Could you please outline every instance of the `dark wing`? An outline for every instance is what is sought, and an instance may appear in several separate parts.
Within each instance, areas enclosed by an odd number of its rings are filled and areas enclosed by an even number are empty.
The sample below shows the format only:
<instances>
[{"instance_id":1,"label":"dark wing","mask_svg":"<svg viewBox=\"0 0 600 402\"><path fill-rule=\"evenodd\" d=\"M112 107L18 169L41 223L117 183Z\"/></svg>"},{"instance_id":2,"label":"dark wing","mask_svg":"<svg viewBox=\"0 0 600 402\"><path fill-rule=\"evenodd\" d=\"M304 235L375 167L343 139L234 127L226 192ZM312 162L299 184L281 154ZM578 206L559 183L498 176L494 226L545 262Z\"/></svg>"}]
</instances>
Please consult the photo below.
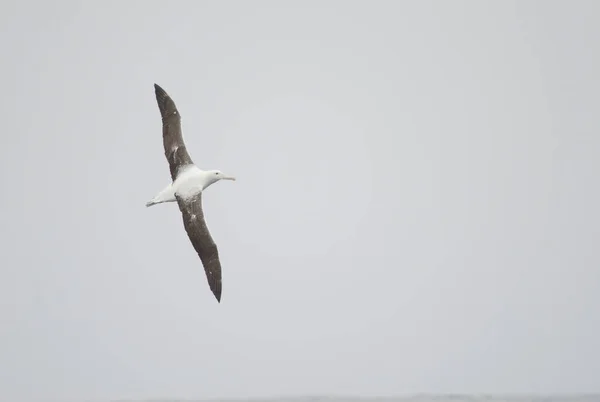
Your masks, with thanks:
<instances>
[{"instance_id":1,"label":"dark wing","mask_svg":"<svg viewBox=\"0 0 600 402\"><path fill-rule=\"evenodd\" d=\"M157 103L161 114L163 127L163 142L165 155L168 162L172 179L174 181L180 169L186 166L194 163L188 153L182 136L181 123L181 117L174 102L168 94L158 85L154 84Z\"/></svg>"},{"instance_id":2,"label":"dark wing","mask_svg":"<svg viewBox=\"0 0 600 402\"><path fill-rule=\"evenodd\" d=\"M197 195L188 199L176 196L179 207L183 217L184 227L193 246L201 260L205 271L209 286L219 303L221 298L222 284L222 274L217 247L210 234L204 218L202 207L202 192Z\"/></svg>"}]
</instances>

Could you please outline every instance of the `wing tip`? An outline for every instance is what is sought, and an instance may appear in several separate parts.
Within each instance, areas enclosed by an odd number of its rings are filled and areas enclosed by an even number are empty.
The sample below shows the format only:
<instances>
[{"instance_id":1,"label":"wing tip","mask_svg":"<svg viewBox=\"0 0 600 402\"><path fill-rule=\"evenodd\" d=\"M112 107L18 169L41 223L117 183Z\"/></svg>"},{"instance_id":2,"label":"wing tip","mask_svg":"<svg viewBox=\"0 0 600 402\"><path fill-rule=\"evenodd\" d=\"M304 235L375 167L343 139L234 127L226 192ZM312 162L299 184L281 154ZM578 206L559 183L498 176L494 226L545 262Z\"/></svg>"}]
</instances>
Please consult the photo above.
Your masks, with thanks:
<instances>
[{"instance_id":1,"label":"wing tip","mask_svg":"<svg viewBox=\"0 0 600 402\"><path fill-rule=\"evenodd\" d=\"M161 115L163 119L169 118L178 115L178 111L173 101L164 89L158 84L154 83L155 93L156 98Z\"/></svg>"},{"instance_id":2,"label":"wing tip","mask_svg":"<svg viewBox=\"0 0 600 402\"><path fill-rule=\"evenodd\" d=\"M154 83L155 94L158 100L162 100L167 97L168 97L168 95L164 89L160 86L158 84Z\"/></svg>"},{"instance_id":3,"label":"wing tip","mask_svg":"<svg viewBox=\"0 0 600 402\"><path fill-rule=\"evenodd\" d=\"M220 288L218 289L213 290L213 293L216 298L218 303L220 304L221 300L221 290Z\"/></svg>"}]
</instances>

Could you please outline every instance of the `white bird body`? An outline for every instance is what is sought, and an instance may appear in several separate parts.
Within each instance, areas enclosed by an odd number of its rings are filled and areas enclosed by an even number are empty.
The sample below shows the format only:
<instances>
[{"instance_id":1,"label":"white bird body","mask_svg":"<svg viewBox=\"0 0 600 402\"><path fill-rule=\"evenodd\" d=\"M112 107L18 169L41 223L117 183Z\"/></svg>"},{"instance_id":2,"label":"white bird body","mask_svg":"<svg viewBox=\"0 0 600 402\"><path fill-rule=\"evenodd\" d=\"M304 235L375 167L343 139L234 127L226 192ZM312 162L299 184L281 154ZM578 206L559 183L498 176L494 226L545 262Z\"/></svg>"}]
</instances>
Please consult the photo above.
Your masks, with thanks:
<instances>
[{"instance_id":1,"label":"white bird body","mask_svg":"<svg viewBox=\"0 0 600 402\"><path fill-rule=\"evenodd\" d=\"M190 165L180 172L173 183L168 185L162 190L150 201L146 203L147 207L157 204L167 202L173 202L177 201L176 196L177 195L185 199L189 199L195 196L214 183L220 180L235 180L235 178L228 176L217 170L205 171L200 169L195 165Z\"/></svg>"}]
</instances>

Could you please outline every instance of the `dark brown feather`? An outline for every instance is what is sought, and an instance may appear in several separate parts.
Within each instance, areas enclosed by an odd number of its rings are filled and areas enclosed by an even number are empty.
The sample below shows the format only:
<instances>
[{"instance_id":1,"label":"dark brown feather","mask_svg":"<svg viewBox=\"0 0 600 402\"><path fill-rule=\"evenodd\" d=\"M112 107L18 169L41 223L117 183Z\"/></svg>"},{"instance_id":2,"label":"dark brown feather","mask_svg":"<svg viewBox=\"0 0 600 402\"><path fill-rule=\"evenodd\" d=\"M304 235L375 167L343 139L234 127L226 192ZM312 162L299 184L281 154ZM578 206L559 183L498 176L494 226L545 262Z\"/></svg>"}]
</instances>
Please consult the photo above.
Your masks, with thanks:
<instances>
[{"instance_id":1,"label":"dark brown feather","mask_svg":"<svg viewBox=\"0 0 600 402\"><path fill-rule=\"evenodd\" d=\"M193 246L201 260L204 268L210 289L215 296L218 302L220 302L222 289L222 274L218 251L217 247L210 234L204 216L202 206L202 192L192 198L186 199L176 196L179 207L183 217L184 227Z\"/></svg>"},{"instance_id":2,"label":"dark brown feather","mask_svg":"<svg viewBox=\"0 0 600 402\"><path fill-rule=\"evenodd\" d=\"M187 150L182 136L181 123L181 117L174 102L168 94L158 85L154 83L156 98L162 119L163 131L163 143L165 156L169 164L170 171L173 182L181 168L193 164L192 160Z\"/></svg>"}]
</instances>

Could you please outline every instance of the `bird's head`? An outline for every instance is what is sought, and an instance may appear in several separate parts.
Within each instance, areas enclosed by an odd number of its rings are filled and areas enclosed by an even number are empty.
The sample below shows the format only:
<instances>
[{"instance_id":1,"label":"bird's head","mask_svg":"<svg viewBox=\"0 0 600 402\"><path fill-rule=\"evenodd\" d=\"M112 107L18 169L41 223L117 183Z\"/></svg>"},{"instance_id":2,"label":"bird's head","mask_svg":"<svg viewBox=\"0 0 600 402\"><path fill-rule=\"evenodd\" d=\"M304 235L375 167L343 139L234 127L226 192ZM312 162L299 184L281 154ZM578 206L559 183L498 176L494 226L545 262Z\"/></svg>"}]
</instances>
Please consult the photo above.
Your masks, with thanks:
<instances>
[{"instance_id":1,"label":"bird's head","mask_svg":"<svg viewBox=\"0 0 600 402\"><path fill-rule=\"evenodd\" d=\"M235 182L236 178L232 176L229 176L218 170L211 170L206 172L208 175L207 179L208 183L205 188L212 184L213 184L221 180L231 180Z\"/></svg>"}]
</instances>

